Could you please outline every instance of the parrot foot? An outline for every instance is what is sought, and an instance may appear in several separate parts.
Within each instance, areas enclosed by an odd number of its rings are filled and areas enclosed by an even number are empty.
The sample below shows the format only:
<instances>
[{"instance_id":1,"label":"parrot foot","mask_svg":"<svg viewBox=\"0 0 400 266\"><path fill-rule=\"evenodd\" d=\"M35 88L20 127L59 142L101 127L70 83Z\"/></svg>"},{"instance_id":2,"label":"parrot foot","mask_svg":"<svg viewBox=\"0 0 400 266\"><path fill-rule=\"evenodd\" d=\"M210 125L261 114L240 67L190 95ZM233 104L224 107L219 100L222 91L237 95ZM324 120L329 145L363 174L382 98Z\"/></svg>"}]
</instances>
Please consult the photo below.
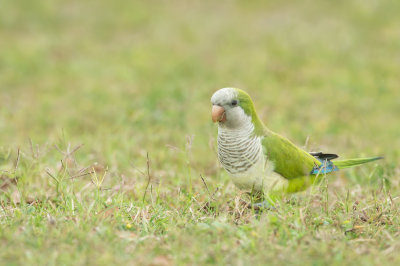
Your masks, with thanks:
<instances>
[{"instance_id":1,"label":"parrot foot","mask_svg":"<svg viewBox=\"0 0 400 266\"><path fill-rule=\"evenodd\" d=\"M257 211L268 210L275 210L276 208L275 206L268 201L266 200L264 200L264 201L256 203L249 204L248 207L253 209Z\"/></svg>"}]
</instances>

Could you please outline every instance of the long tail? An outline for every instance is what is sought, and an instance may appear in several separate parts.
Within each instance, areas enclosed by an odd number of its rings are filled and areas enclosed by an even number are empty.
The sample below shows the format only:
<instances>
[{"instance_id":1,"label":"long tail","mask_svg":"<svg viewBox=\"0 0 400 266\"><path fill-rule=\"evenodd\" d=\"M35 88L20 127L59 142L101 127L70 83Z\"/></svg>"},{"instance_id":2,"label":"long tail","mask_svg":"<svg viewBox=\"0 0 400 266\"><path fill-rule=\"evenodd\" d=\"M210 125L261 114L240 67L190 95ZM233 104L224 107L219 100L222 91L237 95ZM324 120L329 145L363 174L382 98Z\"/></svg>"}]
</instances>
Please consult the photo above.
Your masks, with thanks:
<instances>
[{"instance_id":1,"label":"long tail","mask_svg":"<svg viewBox=\"0 0 400 266\"><path fill-rule=\"evenodd\" d=\"M370 162L378 160L383 159L383 157L370 157L368 158L362 158L352 159L332 161L334 165L338 167L340 169L347 168L359 165Z\"/></svg>"}]
</instances>

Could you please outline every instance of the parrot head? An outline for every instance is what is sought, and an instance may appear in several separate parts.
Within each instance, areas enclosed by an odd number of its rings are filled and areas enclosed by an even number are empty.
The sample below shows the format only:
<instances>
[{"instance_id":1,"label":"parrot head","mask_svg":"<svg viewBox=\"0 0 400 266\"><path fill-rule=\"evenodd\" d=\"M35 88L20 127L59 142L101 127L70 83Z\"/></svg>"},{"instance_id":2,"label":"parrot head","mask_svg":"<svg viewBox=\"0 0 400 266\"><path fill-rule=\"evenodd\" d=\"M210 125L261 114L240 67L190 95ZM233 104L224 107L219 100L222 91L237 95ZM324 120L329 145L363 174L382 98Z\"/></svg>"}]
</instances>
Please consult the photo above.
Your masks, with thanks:
<instances>
[{"instance_id":1,"label":"parrot head","mask_svg":"<svg viewBox=\"0 0 400 266\"><path fill-rule=\"evenodd\" d=\"M249 121L253 122L254 126L261 126L262 124L259 119L255 111L254 105L252 100L248 94L244 91L239 89L233 88L222 88L214 93L211 98L212 108L212 119L214 123L217 122L221 125L232 129L239 128Z\"/></svg>"}]
</instances>

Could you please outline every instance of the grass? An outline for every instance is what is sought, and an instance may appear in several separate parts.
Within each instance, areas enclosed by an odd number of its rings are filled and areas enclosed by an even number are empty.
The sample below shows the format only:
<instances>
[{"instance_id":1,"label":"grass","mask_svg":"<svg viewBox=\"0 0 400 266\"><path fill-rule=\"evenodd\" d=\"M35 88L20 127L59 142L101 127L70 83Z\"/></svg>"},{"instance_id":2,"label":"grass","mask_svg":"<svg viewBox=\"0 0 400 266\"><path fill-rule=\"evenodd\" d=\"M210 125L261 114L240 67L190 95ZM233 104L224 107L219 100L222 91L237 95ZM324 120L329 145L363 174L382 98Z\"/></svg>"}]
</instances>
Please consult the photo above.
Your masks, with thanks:
<instances>
[{"instance_id":1,"label":"grass","mask_svg":"<svg viewBox=\"0 0 400 266\"><path fill-rule=\"evenodd\" d=\"M302 1L287 3L268 1L171 1L21 1L3 1L0 16L0 262L6 265L37 264L58 265L150 264L155 265L192 264L241 264L394 265L400 262L399 204L400 190L399 175L400 55L398 1ZM307 192L286 196L276 209L258 215L245 207L246 196L235 188L217 162L215 137L216 129L210 118L210 97L215 90L227 85L246 89L254 99L259 114L269 127L308 149L338 153L343 158L384 155L386 160L338 173Z\"/></svg>"}]
</instances>

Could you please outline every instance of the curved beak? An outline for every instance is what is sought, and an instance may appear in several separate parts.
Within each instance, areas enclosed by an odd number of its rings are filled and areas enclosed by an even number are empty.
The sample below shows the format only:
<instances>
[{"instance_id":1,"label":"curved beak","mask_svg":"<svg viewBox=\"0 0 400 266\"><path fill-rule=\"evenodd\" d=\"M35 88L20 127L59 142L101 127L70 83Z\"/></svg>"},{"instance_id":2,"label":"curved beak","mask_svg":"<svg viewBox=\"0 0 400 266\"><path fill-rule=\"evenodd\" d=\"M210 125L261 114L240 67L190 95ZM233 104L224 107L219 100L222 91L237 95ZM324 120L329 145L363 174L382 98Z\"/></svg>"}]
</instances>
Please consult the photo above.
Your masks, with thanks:
<instances>
[{"instance_id":1,"label":"curved beak","mask_svg":"<svg viewBox=\"0 0 400 266\"><path fill-rule=\"evenodd\" d=\"M226 120L225 109L222 107L217 105L213 105L212 110L212 119L214 123L218 121L219 122L224 122Z\"/></svg>"}]
</instances>

